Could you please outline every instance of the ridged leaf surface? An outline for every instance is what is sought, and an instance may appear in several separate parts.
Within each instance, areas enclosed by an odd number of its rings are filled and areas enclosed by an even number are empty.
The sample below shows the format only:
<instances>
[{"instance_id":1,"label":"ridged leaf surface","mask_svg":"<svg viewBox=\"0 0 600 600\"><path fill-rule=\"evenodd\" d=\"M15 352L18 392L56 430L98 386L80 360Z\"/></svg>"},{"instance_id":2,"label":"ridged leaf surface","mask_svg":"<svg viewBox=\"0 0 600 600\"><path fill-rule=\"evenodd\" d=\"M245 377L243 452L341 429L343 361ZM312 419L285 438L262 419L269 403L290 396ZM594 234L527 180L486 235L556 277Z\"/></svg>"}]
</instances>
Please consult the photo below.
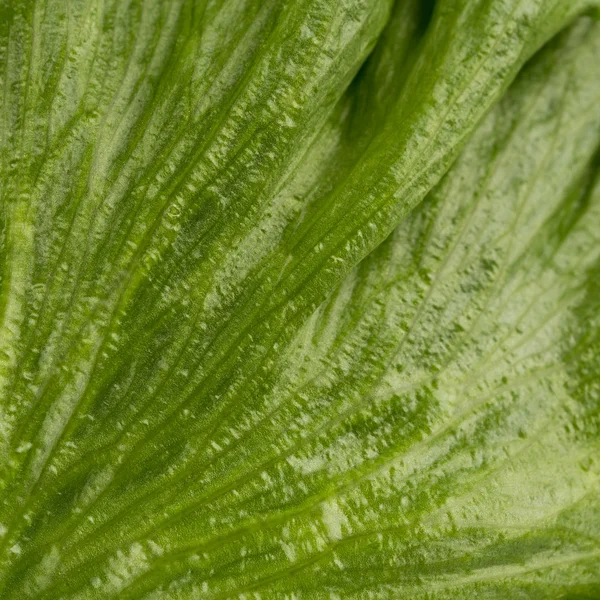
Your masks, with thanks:
<instances>
[{"instance_id":1,"label":"ridged leaf surface","mask_svg":"<svg viewBox=\"0 0 600 600\"><path fill-rule=\"evenodd\" d=\"M600 594L600 30L597 1L588 0L4 0L0 2L0 597L10 600L363 599L594 599Z\"/></svg>"}]
</instances>

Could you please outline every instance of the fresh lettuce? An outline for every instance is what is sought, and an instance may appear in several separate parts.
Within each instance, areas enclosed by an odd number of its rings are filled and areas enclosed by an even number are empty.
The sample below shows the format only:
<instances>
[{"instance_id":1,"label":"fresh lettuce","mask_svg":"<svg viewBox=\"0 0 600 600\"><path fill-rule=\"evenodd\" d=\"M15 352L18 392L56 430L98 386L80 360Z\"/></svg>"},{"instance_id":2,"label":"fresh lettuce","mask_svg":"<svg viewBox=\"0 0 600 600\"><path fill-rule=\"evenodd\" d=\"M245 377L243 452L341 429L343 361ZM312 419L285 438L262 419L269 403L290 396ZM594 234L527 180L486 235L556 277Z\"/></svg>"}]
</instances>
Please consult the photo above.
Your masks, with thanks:
<instances>
[{"instance_id":1,"label":"fresh lettuce","mask_svg":"<svg viewBox=\"0 0 600 600\"><path fill-rule=\"evenodd\" d=\"M0 0L0 596L3 600L382 599L591 600L600 598L600 25L596 0Z\"/></svg>"}]
</instances>

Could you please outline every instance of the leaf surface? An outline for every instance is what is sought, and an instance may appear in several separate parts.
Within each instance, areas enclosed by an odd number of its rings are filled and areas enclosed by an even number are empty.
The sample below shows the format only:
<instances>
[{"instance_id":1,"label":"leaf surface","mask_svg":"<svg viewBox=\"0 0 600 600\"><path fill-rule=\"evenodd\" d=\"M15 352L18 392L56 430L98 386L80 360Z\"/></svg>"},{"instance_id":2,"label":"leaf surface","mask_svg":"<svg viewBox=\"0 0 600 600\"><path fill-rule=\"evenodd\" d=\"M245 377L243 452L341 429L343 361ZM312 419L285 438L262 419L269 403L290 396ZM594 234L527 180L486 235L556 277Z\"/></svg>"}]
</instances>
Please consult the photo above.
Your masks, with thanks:
<instances>
[{"instance_id":1,"label":"leaf surface","mask_svg":"<svg viewBox=\"0 0 600 600\"><path fill-rule=\"evenodd\" d=\"M572 598L597 595L600 583L600 381L600 187L597 154L600 138L600 28L587 17L573 19L597 5L591 2L439 0L435 5L416 1L226 1L9 2L0 7L2 262L0 357L1 429L0 594L8 599L375 598Z\"/></svg>"}]
</instances>

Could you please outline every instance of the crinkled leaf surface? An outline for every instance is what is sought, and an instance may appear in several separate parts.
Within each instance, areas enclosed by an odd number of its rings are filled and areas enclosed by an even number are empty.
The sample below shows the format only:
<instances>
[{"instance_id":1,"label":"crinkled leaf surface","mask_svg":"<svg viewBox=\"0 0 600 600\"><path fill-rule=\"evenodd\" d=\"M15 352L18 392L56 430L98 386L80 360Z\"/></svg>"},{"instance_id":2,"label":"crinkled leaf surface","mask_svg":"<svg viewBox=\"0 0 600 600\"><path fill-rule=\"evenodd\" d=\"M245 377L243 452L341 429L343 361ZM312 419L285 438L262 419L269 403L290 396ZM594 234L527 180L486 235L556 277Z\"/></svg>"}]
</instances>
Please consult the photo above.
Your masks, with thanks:
<instances>
[{"instance_id":1,"label":"crinkled leaf surface","mask_svg":"<svg viewBox=\"0 0 600 600\"><path fill-rule=\"evenodd\" d=\"M0 268L0 597L10 600L258 598L592 599L600 596L600 47L600 25L589 19L599 4L583 0L2 0L0 7Z\"/></svg>"}]
</instances>

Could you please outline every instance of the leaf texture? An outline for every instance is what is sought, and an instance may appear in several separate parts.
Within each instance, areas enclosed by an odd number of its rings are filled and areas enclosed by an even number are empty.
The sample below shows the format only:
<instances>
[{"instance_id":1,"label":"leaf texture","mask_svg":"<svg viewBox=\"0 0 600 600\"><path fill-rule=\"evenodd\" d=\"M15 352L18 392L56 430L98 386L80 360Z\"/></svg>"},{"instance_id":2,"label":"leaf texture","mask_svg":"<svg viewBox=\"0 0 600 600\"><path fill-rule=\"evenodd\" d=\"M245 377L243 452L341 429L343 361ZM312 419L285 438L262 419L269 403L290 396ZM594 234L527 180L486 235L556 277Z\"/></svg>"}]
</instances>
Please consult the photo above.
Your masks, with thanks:
<instances>
[{"instance_id":1,"label":"leaf texture","mask_svg":"<svg viewBox=\"0 0 600 600\"><path fill-rule=\"evenodd\" d=\"M0 9L1 124L0 131L1 254L0 413L1 417L0 596L11 600L251 598L595 598L600 592L600 169L600 27L588 17L593 1L481 0L404 1L104 0L4 2Z\"/></svg>"}]
</instances>

